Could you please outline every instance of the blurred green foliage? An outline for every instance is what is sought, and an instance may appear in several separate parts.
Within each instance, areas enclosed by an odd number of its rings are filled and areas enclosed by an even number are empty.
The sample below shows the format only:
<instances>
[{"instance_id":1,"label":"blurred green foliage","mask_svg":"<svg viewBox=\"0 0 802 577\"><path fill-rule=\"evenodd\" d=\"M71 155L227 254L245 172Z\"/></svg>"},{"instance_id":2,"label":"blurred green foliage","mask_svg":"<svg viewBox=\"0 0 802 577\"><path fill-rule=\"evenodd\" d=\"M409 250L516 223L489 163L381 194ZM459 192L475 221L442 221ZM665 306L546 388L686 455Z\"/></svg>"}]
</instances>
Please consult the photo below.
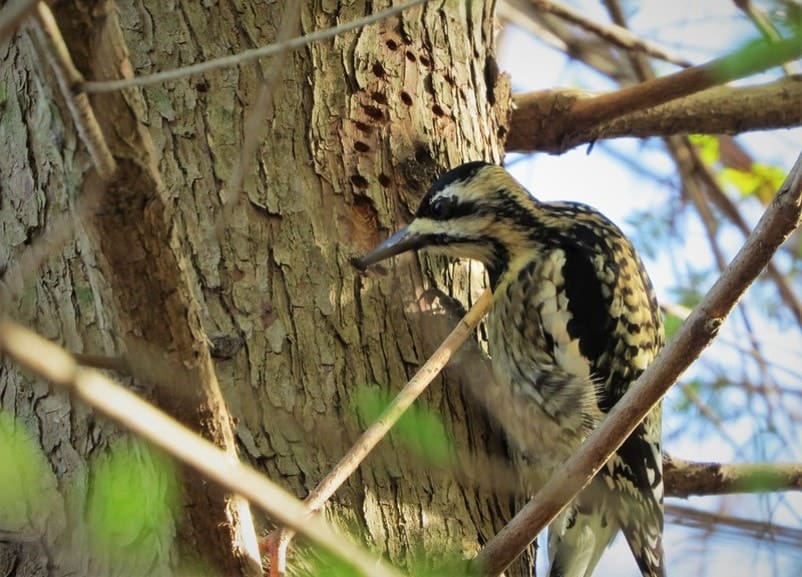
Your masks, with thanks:
<instances>
[{"instance_id":1,"label":"blurred green foliage","mask_svg":"<svg viewBox=\"0 0 802 577\"><path fill-rule=\"evenodd\" d=\"M418 404L414 405L407 410L393 429L390 436L408 449L414 454L430 463L438 465L446 464L452 451L453 443L439 415L435 412L425 407L421 407L418 400ZM376 386L364 386L359 388L354 396L354 409L360 419L368 425L376 420L390 403L393 397L387 392L380 389Z\"/></svg>"},{"instance_id":2,"label":"blurred green foliage","mask_svg":"<svg viewBox=\"0 0 802 577\"><path fill-rule=\"evenodd\" d=\"M91 545L96 552L114 562L124 562L129 566L132 559L148 559L171 546L175 532L174 521L180 501L178 478L172 461L145 443L125 436L109 447L108 451L93 461L90 470L90 489L86 511L86 519Z\"/></svg>"},{"instance_id":3,"label":"blurred green foliage","mask_svg":"<svg viewBox=\"0 0 802 577\"><path fill-rule=\"evenodd\" d=\"M38 444L25 427L7 413L0 411L0 528L7 531L24 531L42 515L46 514L49 506L44 489L49 483L48 477L50 472L47 462Z\"/></svg>"}]
</instances>

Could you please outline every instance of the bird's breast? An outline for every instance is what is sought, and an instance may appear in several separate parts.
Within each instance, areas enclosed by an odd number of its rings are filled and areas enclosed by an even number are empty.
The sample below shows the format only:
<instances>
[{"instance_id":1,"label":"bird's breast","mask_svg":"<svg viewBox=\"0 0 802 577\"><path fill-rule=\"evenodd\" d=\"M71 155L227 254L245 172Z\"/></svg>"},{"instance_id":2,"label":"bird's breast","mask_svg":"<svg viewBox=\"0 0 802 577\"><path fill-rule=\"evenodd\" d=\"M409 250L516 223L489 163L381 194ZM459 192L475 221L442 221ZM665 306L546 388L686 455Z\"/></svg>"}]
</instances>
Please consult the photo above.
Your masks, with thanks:
<instances>
[{"instance_id":1,"label":"bird's breast","mask_svg":"<svg viewBox=\"0 0 802 577\"><path fill-rule=\"evenodd\" d=\"M568 328L571 317L562 273L566 255L561 249L554 249L535 262L513 263L496 288L494 303L489 319L489 344L495 378L502 395L508 396L509 410L516 414L501 419L505 423L516 423L506 428L509 436L527 453L536 451L541 459L559 463L579 446L597 420L598 410L595 394L596 388L591 381L590 361L581 354L578 340L571 337Z\"/></svg>"}]
</instances>

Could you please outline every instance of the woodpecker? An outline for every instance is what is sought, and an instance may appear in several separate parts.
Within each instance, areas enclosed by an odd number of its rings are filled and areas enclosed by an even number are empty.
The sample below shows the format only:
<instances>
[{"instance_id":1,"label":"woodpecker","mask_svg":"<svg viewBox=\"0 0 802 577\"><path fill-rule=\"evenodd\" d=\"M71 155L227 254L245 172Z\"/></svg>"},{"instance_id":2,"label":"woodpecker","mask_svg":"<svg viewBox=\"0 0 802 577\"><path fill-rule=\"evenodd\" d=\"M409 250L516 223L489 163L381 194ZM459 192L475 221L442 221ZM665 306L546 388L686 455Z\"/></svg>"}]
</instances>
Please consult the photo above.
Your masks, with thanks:
<instances>
[{"instance_id":1,"label":"woodpecker","mask_svg":"<svg viewBox=\"0 0 802 577\"><path fill-rule=\"evenodd\" d=\"M494 293L488 320L489 348L494 377L510 406L499 418L502 428L530 465L538 467L544 479L570 457L649 364L663 345L662 319L650 280L634 247L617 226L592 207L575 202L543 202L536 199L501 166L472 161L447 172L434 183L423 198L413 221L353 264L362 269L403 252L422 249L484 263ZM584 490L549 527L549 577L590 577L602 554L619 530L624 534L643 577L663 577L663 487L661 449L661 410L659 406L650 413Z\"/></svg>"}]
</instances>

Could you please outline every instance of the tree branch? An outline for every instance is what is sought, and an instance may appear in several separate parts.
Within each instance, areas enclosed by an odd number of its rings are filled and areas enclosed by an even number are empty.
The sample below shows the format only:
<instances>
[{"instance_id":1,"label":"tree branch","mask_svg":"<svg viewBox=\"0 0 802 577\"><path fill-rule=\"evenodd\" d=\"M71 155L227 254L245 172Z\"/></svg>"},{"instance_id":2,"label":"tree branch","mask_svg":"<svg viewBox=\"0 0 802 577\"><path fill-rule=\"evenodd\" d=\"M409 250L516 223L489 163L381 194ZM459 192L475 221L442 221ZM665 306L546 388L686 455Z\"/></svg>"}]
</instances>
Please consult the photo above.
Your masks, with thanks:
<instances>
[{"instance_id":1,"label":"tree branch","mask_svg":"<svg viewBox=\"0 0 802 577\"><path fill-rule=\"evenodd\" d=\"M719 278L676 335L633 386L611 410L608 416L592 434L580 450L567 461L529 503L485 547L473 561L477 574L491 576L499 575L590 481L600 468L714 337L723 320L746 289L762 271L775 251L802 221L802 153L775 198L725 273Z\"/></svg>"},{"instance_id":2,"label":"tree branch","mask_svg":"<svg viewBox=\"0 0 802 577\"><path fill-rule=\"evenodd\" d=\"M766 463L732 464L693 462L664 454L663 459L665 481L668 495L685 498L696 495L716 495L736 493L759 493L777 491L802 491L802 463Z\"/></svg>"},{"instance_id":3,"label":"tree branch","mask_svg":"<svg viewBox=\"0 0 802 577\"><path fill-rule=\"evenodd\" d=\"M797 35L775 43L757 42L721 58L665 76L646 81L617 91L589 98L579 98L576 93L571 94L572 98L565 98L547 112L549 122L542 126L538 120L545 112L538 107L529 105L528 98L537 98L537 94L518 97L517 101L521 109L514 112L507 144L509 150L531 150L532 146L524 146L532 137L527 127L535 127L548 133L544 140L555 143L556 150L566 150L565 142L570 142L573 134L587 131L594 127L646 108L652 107L772 68L787 61L802 56L802 37Z\"/></svg>"},{"instance_id":4,"label":"tree branch","mask_svg":"<svg viewBox=\"0 0 802 577\"><path fill-rule=\"evenodd\" d=\"M103 181L109 180L118 167L109 149L87 95L81 92L75 92L75 88L83 81L83 77L76 68L52 12L45 2L39 2L37 8L37 16L35 28L39 40L57 79L62 96L65 100L80 137L90 154L97 171Z\"/></svg>"},{"instance_id":5,"label":"tree branch","mask_svg":"<svg viewBox=\"0 0 802 577\"><path fill-rule=\"evenodd\" d=\"M680 525L705 531L722 531L726 530L731 534L753 540L769 540L774 544L780 544L792 547L798 550L802 545L802 530L795 528L757 520L729 516L718 513L698 510L691 507L672 505L665 506L666 521Z\"/></svg>"},{"instance_id":6,"label":"tree branch","mask_svg":"<svg viewBox=\"0 0 802 577\"><path fill-rule=\"evenodd\" d=\"M625 50L639 52L682 67L689 67L693 64L688 61L671 55L656 45L640 38L624 27L616 25L605 25L586 17L568 6L549 0L528 0L530 4L540 11L547 12L578 26L592 33L611 44Z\"/></svg>"},{"instance_id":7,"label":"tree branch","mask_svg":"<svg viewBox=\"0 0 802 577\"><path fill-rule=\"evenodd\" d=\"M746 87L716 87L653 107L626 114L609 121L592 125L583 130L560 134L556 129L553 113L564 114L577 100L595 98L591 94L574 90L549 90L517 95L514 100L516 106L512 114L511 131L506 144L507 151L514 152L546 151L552 153L561 153L576 146L602 139L625 137L641 138L682 134L735 134L749 131L791 127L802 124L802 76L792 76L770 83ZM566 117L558 122L571 122Z\"/></svg>"},{"instance_id":8,"label":"tree branch","mask_svg":"<svg viewBox=\"0 0 802 577\"><path fill-rule=\"evenodd\" d=\"M289 493L252 468L243 464L230 454L194 433L166 414L95 370L82 368L68 352L18 324L5 321L0 324L0 352L9 356L22 366L56 385L69 391L104 415L185 463L219 485L246 498L280 523L294 529L336 557L357 568L366 576L402 577L398 571L380 562L361 548L333 531L322 519L310 516L307 507Z\"/></svg>"}]
</instances>

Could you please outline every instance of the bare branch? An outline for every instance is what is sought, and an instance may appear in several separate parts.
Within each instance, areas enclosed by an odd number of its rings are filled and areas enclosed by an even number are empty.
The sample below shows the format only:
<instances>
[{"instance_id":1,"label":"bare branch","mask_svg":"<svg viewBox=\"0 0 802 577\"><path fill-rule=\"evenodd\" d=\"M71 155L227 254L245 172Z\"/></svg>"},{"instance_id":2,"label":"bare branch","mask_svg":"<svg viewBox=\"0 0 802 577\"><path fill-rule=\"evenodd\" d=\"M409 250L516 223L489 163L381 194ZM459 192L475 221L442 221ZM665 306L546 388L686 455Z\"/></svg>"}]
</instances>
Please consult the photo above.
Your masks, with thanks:
<instances>
[{"instance_id":1,"label":"bare branch","mask_svg":"<svg viewBox=\"0 0 802 577\"><path fill-rule=\"evenodd\" d=\"M632 71L622 63L619 53L606 44L602 44L598 39L583 33L575 26L567 25L565 21L550 14L538 11L526 0L506 0L498 4L497 11L498 18L505 23L510 23L528 32L546 45L583 63L601 74L609 77L620 83L631 84L634 78Z\"/></svg>"},{"instance_id":2,"label":"bare branch","mask_svg":"<svg viewBox=\"0 0 802 577\"><path fill-rule=\"evenodd\" d=\"M67 104L81 139L89 151L97 171L102 180L108 180L116 170L116 163L107 145L87 95L75 90L84 79L75 67L68 49L50 9L45 2L39 2L37 8L37 24L35 28L37 35L57 78L62 95Z\"/></svg>"},{"instance_id":3,"label":"bare branch","mask_svg":"<svg viewBox=\"0 0 802 577\"><path fill-rule=\"evenodd\" d=\"M663 460L665 481L671 496L686 498L695 495L717 495L735 493L759 493L777 491L802 491L802 463L769 463L735 464L709 463L691 462L664 454Z\"/></svg>"},{"instance_id":4,"label":"bare branch","mask_svg":"<svg viewBox=\"0 0 802 577\"><path fill-rule=\"evenodd\" d=\"M481 575L495 576L502 572L559 513L590 480L682 373L710 342L724 319L746 289L755 279L780 245L802 221L802 154L800 154L788 177L755 229L726 271L713 286L676 335L633 386L611 410L608 416L592 434L580 450L567 461L529 503L485 547L472 562Z\"/></svg>"},{"instance_id":5,"label":"bare branch","mask_svg":"<svg viewBox=\"0 0 802 577\"><path fill-rule=\"evenodd\" d=\"M690 67L693 63L672 55L656 45L640 38L624 27L616 25L608 26L588 18L568 6L549 0L527 0L538 10L550 13L576 25L592 33L613 45L626 50L639 52L682 67Z\"/></svg>"},{"instance_id":6,"label":"bare branch","mask_svg":"<svg viewBox=\"0 0 802 577\"><path fill-rule=\"evenodd\" d=\"M364 576L400 577L401 573L384 564L350 541L339 535L320 519L309 515L308 508L292 495L250 467L243 464L230 454L194 433L161 411L97 371L80 367L68 352L20 325L7 321L0 323L0 351L27 369L69 391L104 415L180 460L228 490L243 496L263 510L278 522L292 528L332 554L361 571Z\"/></svg>"},{"instance_id":7,"label":"bare branch","mask_svg":"<svg viewBox=\"0 0 802 577\"><path fill-rule=\"evenodd\" d=\"M593 94L572 90L542 91L517 95L514 99L516 106L512 114L511 131L506 144L507 150L517 152L540 151L560 153L579 145L603 139L626 137L642 138L680 134L736 134L749 131L791 127L802 124L802 76L792 76L770 83L745 87L714 87L699 93L618 117L610 121L592 125L583 130L560 134L555 130L553 112L570 107L575 100L593 98Z\"/></svg>"},{"instance_id":8,"label":"bare branch","mask_svg":"<svg viewBox=\"0 0 802 577\"><path fill-rule=\"evenodd\" d=\"M223 68L237 66L257 59L275 55L282 52L296 50L312 43L332 38L391 17L413 7L424 3L429 0L410 0L402 4L385 9L365 17L335 27L313 32L304 36L219 58L185 67L127 79L110 81L85 82L82 87L86 92L95 93L116 91L131 87L158 84Z\"/></svg>"},{"instance_id":9,"label":"bare branch","mask_svg":"<svg viewBox=\"0 0 802 577\"><path fill-rule=\"evenodd\" d=\"M556 101L552 107L545 109L536 105L543 92L519 96L516 101L520 109L515 111L511 123L508 150L533 150L532 145L524 146L534 137L527 132L532 126L549 133L540 139L554 144L556 150L561 151L567 148L563 143L570 142L574 134L590 130L594 126L602 125L624 116L711 88L715 86L765 70L802 55L802 37L795 36L773 44L762 42L739 50L716 60L613 92L589 98L580 98L581 93L562 92L562 100ZM544 113L548 114L549 124L540 125L539 121Z\"/></svg>"}]
</instances>

